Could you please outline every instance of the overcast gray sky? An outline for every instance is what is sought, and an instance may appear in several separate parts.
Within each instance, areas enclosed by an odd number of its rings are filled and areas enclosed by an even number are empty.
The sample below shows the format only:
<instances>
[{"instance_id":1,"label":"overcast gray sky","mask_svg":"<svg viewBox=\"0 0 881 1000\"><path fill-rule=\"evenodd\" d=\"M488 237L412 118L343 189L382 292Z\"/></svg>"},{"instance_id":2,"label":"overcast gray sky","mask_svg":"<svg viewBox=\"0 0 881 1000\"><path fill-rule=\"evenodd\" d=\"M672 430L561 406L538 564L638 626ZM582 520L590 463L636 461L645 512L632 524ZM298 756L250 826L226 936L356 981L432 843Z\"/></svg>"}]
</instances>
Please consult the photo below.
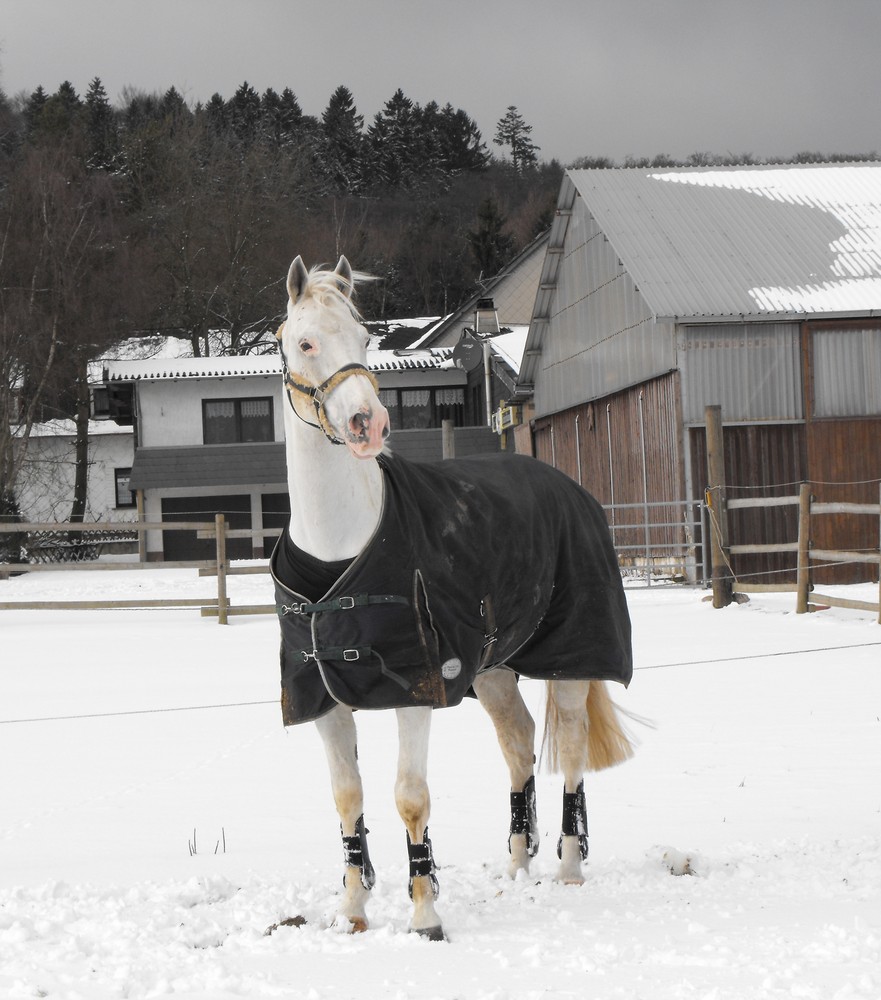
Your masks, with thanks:
<instances>
[{"instance_id":1,"label":"overcast gray sky","mask_svg":"<svg viewBox=\"0 0 881 1000\"><path fill-rule=\"evenodd\" d=\"M683 157L695 151L787 157L803 150L851 153L881 151L881 0L408 0L0 0L0 87L11 97L42 85L50 94L66 79L83 95L93 77L100 77L112 102L118 100L124 87L162 92L174 85L193 104L218 92L228 99L245 79L257 90L292 88L307 114L320 115L337 85L347 85L367 123L399 87L414 101L448 103L467 111L478 123L488 147L507 105L517 105L545 159L557 158L565 164L582 155Z\"/></svg>"}]
</instances>

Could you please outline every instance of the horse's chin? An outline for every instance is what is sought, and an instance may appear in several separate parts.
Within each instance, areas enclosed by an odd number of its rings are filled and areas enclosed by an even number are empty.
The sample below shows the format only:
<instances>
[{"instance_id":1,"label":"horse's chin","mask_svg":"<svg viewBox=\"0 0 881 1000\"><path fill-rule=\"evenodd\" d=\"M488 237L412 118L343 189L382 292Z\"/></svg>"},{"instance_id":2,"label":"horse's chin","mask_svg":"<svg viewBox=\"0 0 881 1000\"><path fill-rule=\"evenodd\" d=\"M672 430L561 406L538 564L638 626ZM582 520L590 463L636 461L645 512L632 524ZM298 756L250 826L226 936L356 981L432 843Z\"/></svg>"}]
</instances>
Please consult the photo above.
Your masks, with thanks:
<instances>
[{"instance_id":1,"label":"horse's chin","mask_svg":"<svg viewBox=\"0 0 881 1000\"><path fill-rule=\"evenodd\" d=\"M381 443L377 446L374 442L352 441L346 440L345 444L350 453L356 458L360 460L367 460L376 458L383 450L383 446Z\"/></svg>"}]
</instances>

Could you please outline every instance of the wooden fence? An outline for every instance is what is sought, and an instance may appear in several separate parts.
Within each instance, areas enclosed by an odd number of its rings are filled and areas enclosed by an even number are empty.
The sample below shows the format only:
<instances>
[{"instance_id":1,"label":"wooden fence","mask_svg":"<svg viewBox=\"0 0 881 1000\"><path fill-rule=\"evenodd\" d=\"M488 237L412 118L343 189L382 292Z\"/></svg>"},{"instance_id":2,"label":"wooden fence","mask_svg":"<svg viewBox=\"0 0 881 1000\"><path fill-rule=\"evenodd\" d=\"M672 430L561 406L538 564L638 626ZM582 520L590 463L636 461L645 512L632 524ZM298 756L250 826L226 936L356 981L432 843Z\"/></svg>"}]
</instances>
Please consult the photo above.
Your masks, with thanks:
<instances>
[{"instance_id":1,"label":"wooden fence","mask_svg":"<svg viewBox=\"0 0 881 1000\"><path fill-rule=\"evenodd\" d=\"M267 566L230 566L227 556L227 540L231 538L277 535L281 529L264 529L258 532L247 529L228 529L224 514L217 514L213 521L197 522L192 521L67 523L30 523L0 524L0 534L15 535L52 531L74 534L99 532L136 532L143 541L146 531L195 531L199 538L215 539L215 558L208 560L176 560L157 562L139 561L79 561L65 564L65 569L76 572L87 571L144 570L163 568L194 568L199 570L199 576L216 576L216 595L204 598L166 598L110 600L0 602L0 610L74 610L148 608L200 608L203 616L217 617L219 624L227 624L230 616L238 615L275 613L275 605L247 605L233 606L227 595L227 578L231 575L267 572ZM0 563L0 580L12 574L58 571L58 563Z\"/></svg>"},{"instance_id":2,"label":"wooden fence","mask_svg":"<svg viewBox=\"0 0 881 1000\"><path fill-rule=\"evenodd\" d=\"M714 573L724 572L728 554L794 553L797 559L795 583L746 584L731 577L733 592L745 593L795 591L797 613L804 613L828 605L875 612L881 624L881 494L878 504L836 502L818 504L810 494L810 484L801 484L799 495L723 500L719 487L708 491L707 507L713 539ZM0 602L0 610L52 610L199 607L203 616L216 616L219 624L226 624L232 615L275 614L275 605L232 605L227 595L227 578L236 574L267 573L268 565L230 566L227 556L228 539L277 536L281 529L228 529L224 515L218 513L213 521L72 523L56 524L34 523L0 524L0 534L25 534L35 532L136 532L142 541L147 531L195 531L200 538L215 540L215 559L203 560L149 562L145 560L118 562L85 561L68 564L70 571L142 570L157 568L197 568L201 577L216 577L216 596L202 598L168 598L92 601ZM796 504L799 510L797 539L788 543L758 544L727 544L726 510L741 508L769 508ZM810 581L812 562L863 562L879 567L879 597L876 603L814 593ZM857 516L873 516L879 520L879 551L818 550L810 545L812 518L841 513ZM0 563L0 580L12 573L57 571L57 564L35 563ZM143 555L143 540L138 547Z\"/></svg>"},{"instance_id":3,"label":"wooden fence","mask_svg":"<svg viewBox=\"0 0 881 1000\"><path fill-rule=\"evenodd\" d=\"M798 538L792 542L761 545L738 544L724 546L727 535L724 524L716 518L711 518L711 529L715 536L721 536L718 547L731 554L753 554L773 552L788 552L796 554L796 583L745 584L734 579L733 590L740 593L773 592L796 592L796 612L801 614L824 607L834 606L874 612L881 624L881 491L878 504L841 502L817 503L812 496L809 483L802 483L798 495L728 500L724 505L725 509L749 508L769 508L777 506L798 505ZM811 576L812 563L859 562L879 566L879 597L876 603L816 593L812 591ZM813 518L833 514L847 514L857 516L872 516L879 520L879 551L855 551L816 549L811 545L811 524ZM720 504L710 505L720 510Z\"/></svg>"}]
</instances>

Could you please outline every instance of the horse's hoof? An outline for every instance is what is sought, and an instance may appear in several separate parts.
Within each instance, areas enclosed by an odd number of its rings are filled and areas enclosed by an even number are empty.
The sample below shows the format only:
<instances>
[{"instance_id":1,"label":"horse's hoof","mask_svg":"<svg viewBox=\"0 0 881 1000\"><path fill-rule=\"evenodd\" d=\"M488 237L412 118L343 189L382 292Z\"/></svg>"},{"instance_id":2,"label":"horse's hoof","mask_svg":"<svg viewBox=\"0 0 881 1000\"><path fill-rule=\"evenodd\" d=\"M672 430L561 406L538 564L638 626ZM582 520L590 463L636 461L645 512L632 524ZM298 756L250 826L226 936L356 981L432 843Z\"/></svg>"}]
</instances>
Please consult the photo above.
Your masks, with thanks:
<instances>
[{"instance_id":1,"label":"horse's hoof","mask_svg":"<svg viewBox=\"0 0 881 1000\"><path fill-rule=\"evenodd\" d=\"M438 925L434 927L413 929L412 932L431 941L447 941L442 926Z\"/></svg>"},{"instance_id":2,"label":"horse's hoof","mask_svg":"<svg viewBox=\"0 0 881 1000\"><path fill-rule=\"evenodd\" d=\"M365 933L368 929L368 923L366 918L358 917L349 918L350 928L350 933L354 934L359 933Z\"/></svg>"}]
</instances>

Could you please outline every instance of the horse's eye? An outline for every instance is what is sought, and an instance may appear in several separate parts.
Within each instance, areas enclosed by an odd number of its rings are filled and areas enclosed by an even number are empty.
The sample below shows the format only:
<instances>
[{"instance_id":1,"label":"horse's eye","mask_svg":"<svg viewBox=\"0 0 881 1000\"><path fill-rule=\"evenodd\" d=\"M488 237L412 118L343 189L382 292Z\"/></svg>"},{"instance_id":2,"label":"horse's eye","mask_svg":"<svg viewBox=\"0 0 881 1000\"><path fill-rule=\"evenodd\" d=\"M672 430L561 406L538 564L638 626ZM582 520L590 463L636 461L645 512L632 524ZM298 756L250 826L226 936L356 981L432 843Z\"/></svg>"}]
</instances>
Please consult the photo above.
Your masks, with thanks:
<instances>
[{"instance_id":1,"label":"horse's eye","mask_svg":"<svg viewBox=\"0 0 881 1000\"><path fill-rule=\"evenodd\" d=\"M313 344L305 339L300 341L299 346L300 349L303 354L311 354L314 350Z\"/></svg>"}]
</instances>

